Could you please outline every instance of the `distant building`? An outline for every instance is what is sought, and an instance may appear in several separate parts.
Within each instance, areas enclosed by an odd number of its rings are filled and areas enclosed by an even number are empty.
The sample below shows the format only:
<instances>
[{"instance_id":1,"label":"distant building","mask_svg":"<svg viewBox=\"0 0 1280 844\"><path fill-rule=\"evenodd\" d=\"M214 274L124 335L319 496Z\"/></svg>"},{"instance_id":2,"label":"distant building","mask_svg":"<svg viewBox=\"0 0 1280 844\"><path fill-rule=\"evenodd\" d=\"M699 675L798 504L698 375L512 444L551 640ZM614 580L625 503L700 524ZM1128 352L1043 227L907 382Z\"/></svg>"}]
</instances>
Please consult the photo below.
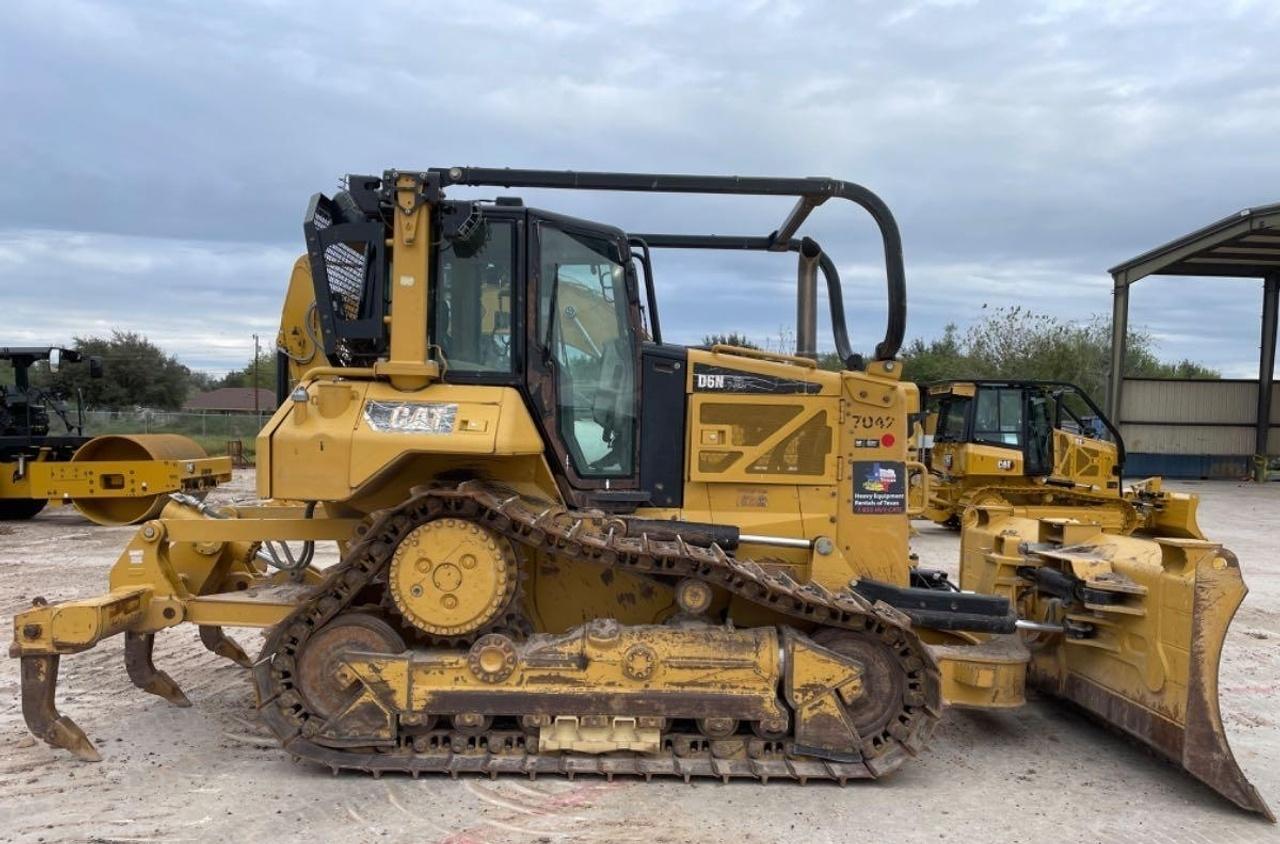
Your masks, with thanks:
<instances>
[{"instance_id":1,"label":"distant building","mask_svg":"<svg viewBox=\"0 0 1280 844\"><path fill-rule=\"evenodd\" d=\"M229 413L252 413L255 409L254 389L247 387L226 387L202 393L188 400L184 405L184 410L189 411ZM257 409L264 413L272 413L276 408L276 401L274 391L259 387Z\"/></svg>"}]
</instances>

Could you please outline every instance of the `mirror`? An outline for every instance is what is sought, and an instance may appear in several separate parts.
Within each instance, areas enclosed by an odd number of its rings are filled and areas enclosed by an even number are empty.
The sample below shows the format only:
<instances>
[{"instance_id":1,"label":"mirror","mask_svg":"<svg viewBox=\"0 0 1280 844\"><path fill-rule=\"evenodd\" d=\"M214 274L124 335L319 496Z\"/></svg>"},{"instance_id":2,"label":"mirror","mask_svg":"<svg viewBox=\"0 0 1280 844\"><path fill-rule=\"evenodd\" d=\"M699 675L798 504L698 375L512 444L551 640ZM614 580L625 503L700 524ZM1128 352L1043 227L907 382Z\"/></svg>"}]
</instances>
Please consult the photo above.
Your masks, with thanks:
<instances>
[{"instance_id":1,"label":"mirror","mask_svg":"<svg viewBox=\"0 0 1280 844\"><path fill-rule=\"evenodd\" d=\"M455 254L462 258L473 257L481 251L490 238L489 226L478 203L474 202L444 203L441 209L440 225L442 237L451 244Z\"/></svg>"},{"instance_id":2,"label":"mirror","mask_svg":"<svg viewBox=\"0 0 1280 844\"><path fill-rule=\"evenodd\" d=\"M104 375L104 364L102 358L96 355L89 357L88 366L89 364L89 377L92 379L101 379Z\"/></svg>"},{"instance_id":3,"label":"mirror","mask_svg":"<svg viewBox=\"0 0 1280 844\"><path fill-rule=\"evenodd\" d=\"M62 350L58 348L53 348L49 350L48 361L50 371L54 373L58 372L61 364L61 358Z\"/></svg>"}]
</instances>

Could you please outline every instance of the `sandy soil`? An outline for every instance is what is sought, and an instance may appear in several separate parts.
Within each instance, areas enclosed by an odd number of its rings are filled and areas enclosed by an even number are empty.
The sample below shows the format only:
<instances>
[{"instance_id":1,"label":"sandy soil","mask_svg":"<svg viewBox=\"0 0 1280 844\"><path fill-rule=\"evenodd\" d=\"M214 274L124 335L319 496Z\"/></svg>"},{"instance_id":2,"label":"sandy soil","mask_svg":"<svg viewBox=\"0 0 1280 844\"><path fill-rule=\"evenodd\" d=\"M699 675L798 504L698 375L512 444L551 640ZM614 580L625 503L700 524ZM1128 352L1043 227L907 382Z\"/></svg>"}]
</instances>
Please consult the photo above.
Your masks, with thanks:
<instances>
[{"instance_id":1,"label":"sandy soil","mask_svg":"<svg viewBox=\"0 0 1280 844\"><path fill-rule=\"evenodd\" d=\"M441 844L584 842L956 841L1095 842L1280 840L1276 828L1231 806L1199 784L1073 712L1043 701L1003 715L949 712L928 753L886 781L846 787L699 783L499 780L339 776L291 763L256 721L247 673L201 649L194 629L180 628L157 637L156 662L173 676L195 703L193 709L178 709L131 687L124 673L120 637L63 662L60 703L101 747L105 761L86 765L31 739L21 722L16 661L0 671L0 841L98 841L408 840ZM1280 609L1280 562L1275 531L1280 524L1280 484L1199 483L1176 486L1202 494L1201 525L1238 552L1251 590L1228 637L1222 669L1222 707L1236 757L1273 807L1280 808ZM10 642L9 617L40 594L54 601L102 592L107 570L133 529L94 528L70 510L51 509L30 523L0 526L0 647ZM927 566L955 566L956 534L924 526L915 544ZM243 473L219 495L249 495L251 478ZM252 654L262 641L255 631L232 631Z\"/></svg>"}]
</instances>

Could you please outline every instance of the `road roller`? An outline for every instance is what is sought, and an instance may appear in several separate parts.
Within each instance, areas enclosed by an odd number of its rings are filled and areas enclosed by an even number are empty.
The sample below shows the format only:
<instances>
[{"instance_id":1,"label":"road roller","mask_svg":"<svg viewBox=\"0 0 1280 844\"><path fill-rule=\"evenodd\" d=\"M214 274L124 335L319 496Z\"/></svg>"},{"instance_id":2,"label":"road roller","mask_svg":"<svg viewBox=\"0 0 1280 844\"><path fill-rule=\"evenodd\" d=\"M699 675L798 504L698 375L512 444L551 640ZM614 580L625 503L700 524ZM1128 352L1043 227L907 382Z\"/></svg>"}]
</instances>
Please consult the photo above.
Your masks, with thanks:
<instances>
[{"instance_id":1,"label":"road roller","mask_svg":"<svg viewBox=\"0 0 1280 844\"><path fill-rule=\"evenodd\" d=\"M103 526L136 524L159 515L173 492L201 496L213 487L232 478L230 457L210 457L196 441L177 434L116 434L93 437L84 436L83 411L78 401L74 410L51 391L31 384L30 369L37 361L47 361L54 372L65 363L87 363L91 377L102 377L102 362L92 355L86 361L78 350L55 347L0 347L0 359L13 365L14 384L3 388L3 403L0 407L0 520L23 520L33 518L51 502L70 504L90 520Z\"/></svg>"}]
</instances>

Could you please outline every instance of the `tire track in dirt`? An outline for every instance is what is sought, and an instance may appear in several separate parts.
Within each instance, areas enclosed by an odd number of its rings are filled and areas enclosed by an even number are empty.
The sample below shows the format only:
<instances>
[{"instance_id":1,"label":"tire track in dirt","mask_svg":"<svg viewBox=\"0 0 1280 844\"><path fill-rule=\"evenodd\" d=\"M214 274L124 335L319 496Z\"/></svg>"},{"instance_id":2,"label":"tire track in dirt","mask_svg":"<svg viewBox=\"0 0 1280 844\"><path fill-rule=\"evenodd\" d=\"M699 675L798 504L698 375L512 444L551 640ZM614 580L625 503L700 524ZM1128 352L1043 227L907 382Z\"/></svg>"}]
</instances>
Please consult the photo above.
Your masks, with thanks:
<instances>
[{"instance_id":1,"label":"tire track in dirt","mask_svg":"<svg viewBox=\"0 0 1280 844\"><path fill-rule=\"evenodd\" d=\"M595 810L596 801L617 799L619 793L634 787L635 783L596 781L558 782L491 780L476 778L457 779L465 796L456 807L464 812L465 824L451 828L438 822L429 823L435 844L489 844L493 842L554 841L570 839L576 841L639 842L650 838L649 833L628 823L620 823ZM418 817L406 804L420 803L424 787L431 787L431 777L397 783L383 779L388 804L401 815ZM345 809L373 831L378 827L360 814L360 807L349 805Z\"/></svg>"}]
</instances>

